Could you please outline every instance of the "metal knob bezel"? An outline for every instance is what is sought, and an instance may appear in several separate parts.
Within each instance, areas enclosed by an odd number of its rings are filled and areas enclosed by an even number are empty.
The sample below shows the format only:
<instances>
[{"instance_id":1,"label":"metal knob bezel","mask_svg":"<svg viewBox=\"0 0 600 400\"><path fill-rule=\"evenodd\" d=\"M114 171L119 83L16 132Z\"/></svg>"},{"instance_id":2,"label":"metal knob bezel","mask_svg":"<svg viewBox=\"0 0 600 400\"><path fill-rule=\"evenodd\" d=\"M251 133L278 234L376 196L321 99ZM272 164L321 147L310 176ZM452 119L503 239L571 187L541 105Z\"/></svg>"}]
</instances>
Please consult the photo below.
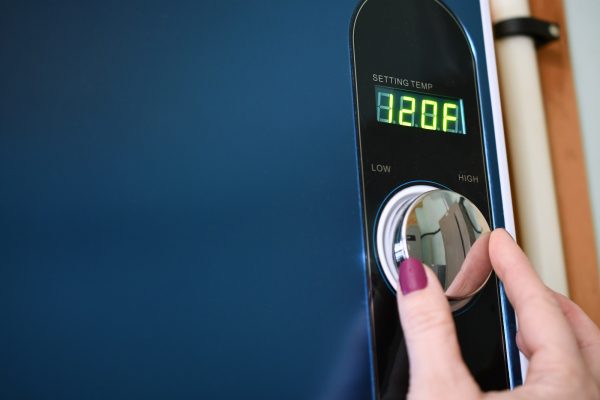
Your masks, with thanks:
<instances>
[{"instance_id":1,"label":"metal knob bezel","mask_svg":"<svg viewBox=\"0 0 600 400\"><path fill-rule=\"evenodd\" d=\"M439 282L448 287L447 297L450 302L452 310L456 311L464 306L485 286L491 275L492 269L487 250L487 245L483 236L489 235L490 229L487 222L477 207L465 197L455 192L426 185L417 185L400 190L390 198L384 206L379 216L376 234L376 252L380 267L386 281L395 294L398 289L398 264L407 258L417 256L409 254L411 250L407 241L409 219L414 220L414 213L421 207L425 199L459 199L455 202L446 203L448 206L452 204L460 204L478 214L479 230L472 223L471 216L467 218L477 233L473 242L464 243L465 236L459 236L461 243L470 247L462 264L451 263L443 268L451 268L457 278L461 269L466 268L461 276L463 280L456 284ZM470 280L478 285L457 296L451 292ZM437 264L430 264L423 258L424 264L430 268L441 267ZM480 243L476 251L471 249L476 243ZM452 244L452 236L443 237L444 242L449 237ZM476 273L473 275L464 275L471 271ZM444 219L451 215L446 213ZM473 268L476 264L482 267ZM479 277L474 279L468 277Z\"/></svg>"},{"instance_id":2,"label":"metal knob bezel","mask_svg":"<svg viewBox=\"0 0 600 400\"><path fill-rule=\"evenodd\" d=\"M439 188L427 185L416 185L402 189L391 197L384 206L379 216L376 232L376 251L381 269L387 282L396 293L398 286L398 272L397 268L398 262L395 258L395 253L399 250L395 248L395 235L398 228L403 221L404 215L412 203L423 194Z\"/></svg>"}]
</instances>

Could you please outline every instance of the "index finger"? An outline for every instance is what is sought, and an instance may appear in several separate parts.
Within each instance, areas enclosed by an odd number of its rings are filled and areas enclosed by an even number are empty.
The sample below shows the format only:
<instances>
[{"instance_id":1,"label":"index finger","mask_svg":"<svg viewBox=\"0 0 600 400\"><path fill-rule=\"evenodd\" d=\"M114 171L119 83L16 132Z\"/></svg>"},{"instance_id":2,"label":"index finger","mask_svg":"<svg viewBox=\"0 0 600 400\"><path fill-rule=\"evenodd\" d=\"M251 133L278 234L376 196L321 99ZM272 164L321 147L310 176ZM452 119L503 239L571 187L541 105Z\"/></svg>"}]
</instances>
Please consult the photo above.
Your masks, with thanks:
<instances>
[{"instance_id":1,"label":"index finger","mask_svg":"<svg viewBox=\"0 0 600 400\"><path fill-rule=\"evenodd\" d=\"M567 321L562 312L558 302L536 274L527 257L506 231L502 229L497 229L491 235L489 248L490 256L494 270L504 285L507 295L515 310L518 319L520 335L523 342L532 355L532 362L536 354L541 354L560 357L568 353L576 359L580 358L576 341Z\"/></svg>"}]
</instances>

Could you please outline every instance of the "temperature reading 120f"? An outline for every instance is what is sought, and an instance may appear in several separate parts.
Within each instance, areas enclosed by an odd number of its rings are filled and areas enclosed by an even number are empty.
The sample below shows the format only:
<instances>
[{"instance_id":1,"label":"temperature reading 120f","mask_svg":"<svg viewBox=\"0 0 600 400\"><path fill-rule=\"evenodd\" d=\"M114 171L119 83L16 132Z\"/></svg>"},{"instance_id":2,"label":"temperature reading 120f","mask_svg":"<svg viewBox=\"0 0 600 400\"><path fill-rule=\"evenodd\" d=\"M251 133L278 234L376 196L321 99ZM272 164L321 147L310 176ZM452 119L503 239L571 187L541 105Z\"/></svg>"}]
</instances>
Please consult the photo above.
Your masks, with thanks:
<instances>
[{"instance_id":1,"label":"temperature reading 120f","mask_svg":"<svg viewBox=\"0 0 600 400\"><path fill-rule=\"evenodd\" d=\"M377 121L385 123L436 131L461 134L466 134L464 123L463 99L456 99L425 94L376 86L375 90L376 94Z\"/></svg>"}]
</instances>

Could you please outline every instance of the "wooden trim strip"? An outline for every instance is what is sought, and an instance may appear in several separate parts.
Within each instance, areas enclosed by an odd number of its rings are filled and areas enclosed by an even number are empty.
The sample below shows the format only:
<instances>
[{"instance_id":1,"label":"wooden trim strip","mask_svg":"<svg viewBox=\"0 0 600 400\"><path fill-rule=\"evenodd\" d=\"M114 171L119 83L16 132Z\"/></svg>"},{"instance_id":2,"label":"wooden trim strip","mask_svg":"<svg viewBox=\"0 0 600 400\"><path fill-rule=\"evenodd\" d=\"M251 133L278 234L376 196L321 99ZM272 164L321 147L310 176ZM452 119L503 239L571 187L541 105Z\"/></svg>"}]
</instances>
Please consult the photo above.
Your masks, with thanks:
<instances>
[{"instance_id":1,"label":"wooden trim strip","mask_svg":"<svg viewBox=\"0 0 600 400\"><path fill-rule=\"evenodd\" d=\"M561 28L561 36L559 40L540 47L538 51L538 59L554 176L570 297L600 326L600 283L597 253L583 148L573 75L568 44L566 19L562 0L529 0L532 16L549 21L558 22Z\"/></svg>"}]
</instances>

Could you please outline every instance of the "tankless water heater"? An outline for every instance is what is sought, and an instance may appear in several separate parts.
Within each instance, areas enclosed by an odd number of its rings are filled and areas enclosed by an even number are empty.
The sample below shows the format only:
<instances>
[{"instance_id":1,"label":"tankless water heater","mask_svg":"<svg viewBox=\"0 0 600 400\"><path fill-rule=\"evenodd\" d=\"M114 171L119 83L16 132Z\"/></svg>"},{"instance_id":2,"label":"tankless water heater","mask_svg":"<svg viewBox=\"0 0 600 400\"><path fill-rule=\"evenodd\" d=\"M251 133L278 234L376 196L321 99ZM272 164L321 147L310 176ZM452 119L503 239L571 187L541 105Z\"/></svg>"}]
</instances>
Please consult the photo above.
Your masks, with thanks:
<instances>
[{"instance_id":1,"label":"tankless water heater","mask_svg":"<svg viewBox=\"0 0 600 400\"><path fill-rule=\"evenodd\" d=\"M401 399L408 386L408 363L395 302L398 263L410 256L419 258L436 273L451 303L464 359L483 390L509 388L520 383L514 315L486 257L488 231L495 227L513 226L488 5L486 0L187 1L135 1L55 2L4 1L0 9L0 363L0 399Z\"/></svg>"}]
</instances>

